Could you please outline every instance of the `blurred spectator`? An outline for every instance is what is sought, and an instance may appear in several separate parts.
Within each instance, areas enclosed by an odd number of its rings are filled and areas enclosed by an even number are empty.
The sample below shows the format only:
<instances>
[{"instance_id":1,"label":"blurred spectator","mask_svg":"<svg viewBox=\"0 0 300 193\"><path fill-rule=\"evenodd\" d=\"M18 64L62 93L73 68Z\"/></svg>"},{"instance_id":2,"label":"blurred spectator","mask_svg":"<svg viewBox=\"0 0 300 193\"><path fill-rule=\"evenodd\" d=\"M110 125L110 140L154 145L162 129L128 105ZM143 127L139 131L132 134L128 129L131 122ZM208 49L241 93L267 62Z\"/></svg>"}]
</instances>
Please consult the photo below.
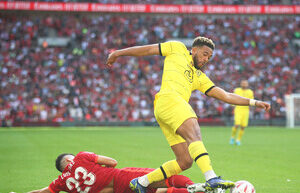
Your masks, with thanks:
<instances>
[{"instance_id":1,"label":"blurred spectator","mask_svg":"<svg viewBox=\"0 0 300 193\"><path fill-rule=\"evenodd\" d=\"M277 117L284 116L284 95L300 90L300 77L299 73L300 55L300 49L292 46L291 40L296 37L296 32L300 32L300 17L294 16L256 17L258 16L228 17L166 16L142 15L137 16L127 15L62 15L58 16L50 15L20 15L5 13L0 13L0 93L0 118L3 124L8 125L15 121L54 121L58 122L79 120L104 121L155 121L153 113L153 104L154 96L160 88L163 58L158 56L134 58L126 57L119 59L112 69L105 68L105 60L111 50L131 46L162 42L168 39L183 38L193 38L200 35L210 37L215 41L216 47L213 59L206 67L205 72L218 86L230 91L237 87L241 79L248 79L251 87L255 92L255 98L272 102L271 117ZM200 118L208 118L224 116L231 116L231 106L209 98L203 100L204 96L195 91L190 101ZM37 44L37 38L50 37L70 37L71 41L67 47L54 47ZM267 114L256 108L253 117L259 119L265 119Z\"/></svg>"}]
</instances>

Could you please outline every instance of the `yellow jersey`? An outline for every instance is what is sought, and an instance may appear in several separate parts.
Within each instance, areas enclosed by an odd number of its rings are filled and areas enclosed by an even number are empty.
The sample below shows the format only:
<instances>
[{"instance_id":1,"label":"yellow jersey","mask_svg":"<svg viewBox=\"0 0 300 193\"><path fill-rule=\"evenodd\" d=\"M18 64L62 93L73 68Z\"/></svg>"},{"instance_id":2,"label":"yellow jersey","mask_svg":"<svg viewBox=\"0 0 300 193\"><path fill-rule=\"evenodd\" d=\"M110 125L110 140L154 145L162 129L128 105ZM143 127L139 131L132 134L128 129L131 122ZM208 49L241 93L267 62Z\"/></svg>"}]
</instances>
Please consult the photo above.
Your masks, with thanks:
<instances>
[{"instance_id":1,"label":"yellow jersey","mask_svg":"<svg viewBox=\"0 0 300 193\"><path fill-rule=\"evenodd\" d=\"M254 92L250 89L243 89L239 87L240 88L236 88L234 91L234 93L240 96L247 98L252 99L254 98L253 93ZM238 109L243 110L241 109L245 110L247 110L245 109L249 110L249 106L235 106L236 110Z\"/></svg>"},{"instance_id":2,"label":"yellow jersey","mask_svg":"<svg viewBox=\"0 0 300 193\"><path fill-rule=\"evenodd\" d=\"M200 70L197 70L193 65L193 60L192 56L190 52L183 43L176 41L168 41L170 42L160 43L159 48L160 55L165 56L161 86L158 96L164 94L175 94L181 96L184 100L188 102L190 98L192 91L198 90L205 94L212 88L214 87L214 83Z\"/></svg>"}]
</instances>

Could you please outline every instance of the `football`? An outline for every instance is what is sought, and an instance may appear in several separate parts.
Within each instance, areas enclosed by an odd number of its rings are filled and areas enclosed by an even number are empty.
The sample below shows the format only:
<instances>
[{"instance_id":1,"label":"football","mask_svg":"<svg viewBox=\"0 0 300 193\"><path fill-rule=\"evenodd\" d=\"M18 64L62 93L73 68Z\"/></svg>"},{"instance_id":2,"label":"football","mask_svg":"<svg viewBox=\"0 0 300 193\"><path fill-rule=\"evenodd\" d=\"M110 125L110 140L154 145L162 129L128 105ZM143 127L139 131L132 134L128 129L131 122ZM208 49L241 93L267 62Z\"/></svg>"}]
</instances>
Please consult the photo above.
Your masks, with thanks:
<instances>
[{"instance_id":1,"label":"football","mask_svg":"<svg viewBox=\"0 0 300 193\"><path fill-rule=\"evenodd\" d=\"M235 182L235 187L233 188L231 188L230 193L255 193L255 189L253 185L249 182L244 180L239 181Z\"/></svg>"}]
</instances>

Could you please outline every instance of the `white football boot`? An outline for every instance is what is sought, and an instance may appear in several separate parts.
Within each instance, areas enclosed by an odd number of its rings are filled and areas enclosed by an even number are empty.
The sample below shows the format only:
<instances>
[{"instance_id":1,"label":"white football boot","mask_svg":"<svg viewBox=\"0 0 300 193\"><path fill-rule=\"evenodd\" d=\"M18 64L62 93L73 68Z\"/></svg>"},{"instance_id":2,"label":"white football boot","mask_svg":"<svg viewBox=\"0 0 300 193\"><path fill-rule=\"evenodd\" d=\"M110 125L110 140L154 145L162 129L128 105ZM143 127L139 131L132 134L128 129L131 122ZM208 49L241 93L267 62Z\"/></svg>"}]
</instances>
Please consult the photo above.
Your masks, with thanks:
<instances>
[{"instance_id":1,"label":"white football boot","mask_svg":"<svg viewBox=\"0 0 300 193\"><path fill-rule=\"evenodd\" d=\"M188 192L191 193L203 192L208 193L225 193L226 190L219 188L209 191L208 191L203 187L205 187L205 183L195 183L197 184L189 185L187 188Z\"/></svg>"}]
</instances>

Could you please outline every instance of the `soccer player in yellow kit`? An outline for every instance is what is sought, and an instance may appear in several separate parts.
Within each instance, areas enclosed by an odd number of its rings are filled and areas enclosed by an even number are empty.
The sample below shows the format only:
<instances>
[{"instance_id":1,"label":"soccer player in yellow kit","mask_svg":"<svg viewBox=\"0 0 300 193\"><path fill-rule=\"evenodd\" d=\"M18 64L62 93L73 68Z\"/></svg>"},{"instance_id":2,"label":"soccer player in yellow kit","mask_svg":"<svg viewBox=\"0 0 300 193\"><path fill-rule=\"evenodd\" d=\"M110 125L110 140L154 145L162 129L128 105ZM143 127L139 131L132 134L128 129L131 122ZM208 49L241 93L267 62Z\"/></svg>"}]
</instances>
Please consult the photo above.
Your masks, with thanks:
<instances>
[{"instance_id":1,"label":"soccer player in yellow kit","mask_svg":"<svg viewBox=\"0 0 300 193\"><path fill-rule=\"evenodd\" d=\"M262 101L252 100L225 91L214 84L200 69L209 61L212 56L215 46L212 40L204 37L196 37L193 42L192 49L189 51L183 43L176 41L171 41L163 43L141 46L136 46L115 51L110 54L107 59L106 64L110 66L121 56L139 56L160 55L165 57L164 64L161 87L160 91L156 94L154 104L154 114L168 142L177 159L163 163L160 167L146 175L132 180L130 185L133 190L138 193L146 193L147 187L154 182L160 181L169 177L177 174L191 167L194 160L200 168L206 179L205 189L209 191L219 188L226 189L235 185L233 182L224 180L217 176L212 168L210 159L206 149L202 141L201 133L196 114L188 102L192 92L197 89L208 96L212 97L230 104L247 106L252 105L269 111L270 107L268 103ZM188 187L189 192L197 192L197 184L192 186Z\"/></svg>"},{"instance_id":2,"label":"soccer player in yellow kit","mask_svg":"<svg viewBox=\"0 0 300 193\"><path fill-rule=\"evenodd\" d=\"M234 125L232 129L232 133L230 141L230 144L232 144L236 143L237 145L241 145L241 139L244 133L245 127L249 126L248 125L249 115L249 106L235 106L234 111ZM241 87L235 89L234 92L234 93L238 95L247 98L252 99L254 98L252 90L248 88L249 85L247 80L242 80L240 84ZM235 140L237 129L240 127L239 133L237 138L235 142Z\"/></svg>"}]
</instances>

